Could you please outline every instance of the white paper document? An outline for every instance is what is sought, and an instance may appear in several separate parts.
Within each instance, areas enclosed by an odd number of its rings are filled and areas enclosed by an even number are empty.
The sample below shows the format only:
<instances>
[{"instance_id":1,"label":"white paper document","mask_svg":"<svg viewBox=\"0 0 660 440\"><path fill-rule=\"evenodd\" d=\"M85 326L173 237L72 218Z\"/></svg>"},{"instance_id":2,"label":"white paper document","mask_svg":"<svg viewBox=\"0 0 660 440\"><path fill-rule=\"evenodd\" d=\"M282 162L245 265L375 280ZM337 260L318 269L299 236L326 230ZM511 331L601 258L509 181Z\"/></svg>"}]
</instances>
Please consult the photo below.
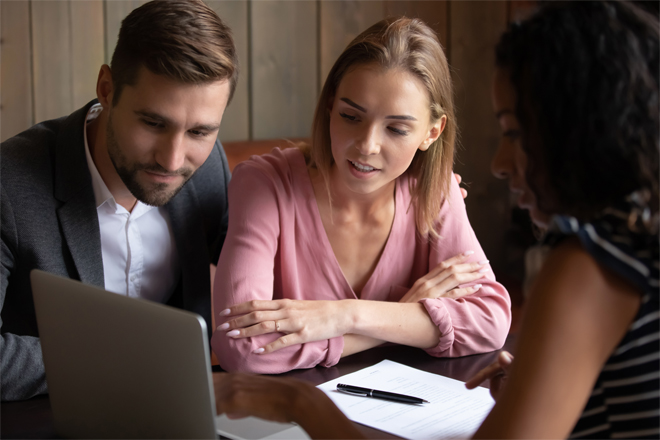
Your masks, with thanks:
<instances>
[{"instance_id":1,"label":"white paper document","mask_svg":"<svg viewBox=\"0 0 660 440\"><path fill-rule=\"evenodd\" d=\"M495 404L487 389L482 387L472 390L467 390L463 382L419 370L389 360L385 360L375 365L341 377L317 386L329 396L348 418L356 422L408 439L434 439L467 438L472 436ZM349 395L335 390L338 383L414 396L427 400L430 404L416 405L391 402L378 399Z\"/></svg>"}]
</instances>

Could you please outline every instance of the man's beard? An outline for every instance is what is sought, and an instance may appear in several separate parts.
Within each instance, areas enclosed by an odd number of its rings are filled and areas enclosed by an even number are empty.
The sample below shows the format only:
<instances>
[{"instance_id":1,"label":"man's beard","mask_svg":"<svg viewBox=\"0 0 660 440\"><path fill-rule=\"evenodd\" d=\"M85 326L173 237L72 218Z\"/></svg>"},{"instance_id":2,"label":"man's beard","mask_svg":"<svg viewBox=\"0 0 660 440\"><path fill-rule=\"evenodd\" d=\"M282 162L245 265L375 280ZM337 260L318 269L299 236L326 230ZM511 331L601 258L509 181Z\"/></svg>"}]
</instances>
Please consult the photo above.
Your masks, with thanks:
<instances>
[{"instance_id":1,"label":"man's beard","mask_svg":"<svg viewBox=\"0 0 660 440\"><path fill-rule=\"evenodd\" d=\"M111 161L124 184L134 197L143 203L153 206L162 206L169 202L181 189L184 185L192 176L194 172L191 168L182 168L174 172L170 172L157 163L151 164L130 163L121 150L115 137L112 121L112 114L110 113L107 126L106 137L107 148ZM139 171L147 171L167 175L179 175L183 177L182 183L178 187L171 189L167 183L153 183L147 186L142 184L138 181L137 176Z\"/></svg>"}]
</instances>

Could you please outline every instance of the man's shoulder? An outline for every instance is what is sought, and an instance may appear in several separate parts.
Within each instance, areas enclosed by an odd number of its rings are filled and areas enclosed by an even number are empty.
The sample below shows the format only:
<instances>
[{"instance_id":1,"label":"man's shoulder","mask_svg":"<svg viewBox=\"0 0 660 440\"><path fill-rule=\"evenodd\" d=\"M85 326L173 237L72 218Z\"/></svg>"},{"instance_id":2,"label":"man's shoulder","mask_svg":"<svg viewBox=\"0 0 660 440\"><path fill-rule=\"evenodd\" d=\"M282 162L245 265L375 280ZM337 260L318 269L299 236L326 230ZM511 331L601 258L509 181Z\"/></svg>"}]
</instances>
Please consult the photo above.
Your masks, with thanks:
<instances>
[{"instance_id":1,"label":"man's shoulder","mask_svg":"<svg viewBox=\"0 0 660 440\"><path fill-rule=\"evenodd\" d=\"M231 177L226 156L220 142L216 141L212 151L207 159L181 191L168 204L168 210L172 219L179 218L172 223L176 235L181 238L180 233L191 230L183 225L187 222L193 222L200 218L196 215L201 213L201 229L193 229L205 236L210 255L210 261L216 262L226 233L227 223L227 187Z\"/></svg>"},{"instance_id":2,"label":"man's shoulder","mask_svg":"<svg viewBox=\"0 0 660 440\"><path fill-rule=\"evenodd\" d=\"M3 142L0 147L0 186L2 190L1 202L4 209L10 204L20 209L20 213L28 217L39 211L53 207L54 199L54 173L56 158L57 140L64 118L40 123L17 135Z\"/></svg>"},{"instance_id":3,"label":"man's shoulder","mask_svg":"<svg viewBox=\"0 0 660 440\"><path fill-rule=\"evenodd\" d=\"M69 115L41 122L6 140L0 146L1 159L0 164L2 182L3 186L10 183L10 179L16 176L33 176L40 177L44 173L50 174L54 165L59 144L70 146L77 143L82 152L82 129L87 109L96 101L92 101L85 106Z\"/></svg>"},{"instance_id":4,"label":"man's shoulder","mask_svg":"<svg viewBox=\"0 0 660 440\"><path fill-rule=\"evenodd\" d=\"M50 120L35 125L28 129L5 141L0 145L1 163L2 171L1 176L4 184L9 180L5 178L17 173L23 174L31 169L38 169L44 162L49 163L54 160L55 148L58 136L62 125L66 117Z\"/></svg>"},{"instance_id":5,"label":"man's shoulder","mask_svg":"<svg viewBox=\"0 0 660 440\"><path fill-rule=\"evenodd\" d=\"M226 187L231 177L225 152L220 141L216 140L215 144L212 151L207 159L204 163L195 173L191 179L198 195L203 197L204 194L209 194L217 196L223 195L226 191Z\"/></svg>"}]
</instances>

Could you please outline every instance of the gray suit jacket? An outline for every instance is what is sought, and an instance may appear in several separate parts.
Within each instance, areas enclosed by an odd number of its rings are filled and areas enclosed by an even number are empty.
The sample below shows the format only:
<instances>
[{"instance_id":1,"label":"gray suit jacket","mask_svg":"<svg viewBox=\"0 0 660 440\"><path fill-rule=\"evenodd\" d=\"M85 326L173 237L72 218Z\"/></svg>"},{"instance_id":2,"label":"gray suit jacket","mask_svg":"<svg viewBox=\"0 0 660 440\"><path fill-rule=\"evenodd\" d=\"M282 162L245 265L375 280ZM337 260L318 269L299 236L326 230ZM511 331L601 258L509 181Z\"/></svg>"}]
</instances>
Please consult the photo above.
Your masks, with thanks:
<instances>
[{"instance_id":1,"label":"gray suit jacket","mask_svg":"<svg viewBox=\"0 0 660 440\"><path fill-rule=\"evenodd\" d=\"M83 129L84 119L93 101L67 117L41 123L6 141L0 146L0 230L1 234L0 273L0 381L2 401L24 399L47 391L29 276L31 270L36 268L97 286L104 287L104 278L99 227L93 190L84 150ZM167 206L182 269L179 284L168 304L200 314L206 321L211 332L211 312L209 264L217 262L227 228L227 187L230 177L226 156L218 140L209 158Z\"/></svg>"}]
</instances>

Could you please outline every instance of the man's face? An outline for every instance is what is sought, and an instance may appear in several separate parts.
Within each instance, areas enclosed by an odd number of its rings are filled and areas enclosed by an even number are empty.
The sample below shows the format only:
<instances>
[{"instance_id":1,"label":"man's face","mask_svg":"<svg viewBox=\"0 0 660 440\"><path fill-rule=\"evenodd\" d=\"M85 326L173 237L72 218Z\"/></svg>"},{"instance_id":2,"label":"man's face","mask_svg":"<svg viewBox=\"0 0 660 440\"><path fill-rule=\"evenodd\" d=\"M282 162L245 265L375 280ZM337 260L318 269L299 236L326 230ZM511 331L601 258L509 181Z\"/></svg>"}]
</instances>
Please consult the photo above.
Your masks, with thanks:
<instances>
[{"instance_id":1,"label":"man's face","mask_svg":"<svg viewBox=\"0 0 660 440\"><path fill-rule=\"evenodd\" d=\"M230 92L229 82L224 80L198 85L184 84L153 73L143 67L139 72L136 84L124 86L118 103L110 108L106 134L107 147L110 158L123 183L136 198L144 203L155 206L162 206L175 196L185 183L204 162L212 151Z\"/></svg>"}]
</instances>

